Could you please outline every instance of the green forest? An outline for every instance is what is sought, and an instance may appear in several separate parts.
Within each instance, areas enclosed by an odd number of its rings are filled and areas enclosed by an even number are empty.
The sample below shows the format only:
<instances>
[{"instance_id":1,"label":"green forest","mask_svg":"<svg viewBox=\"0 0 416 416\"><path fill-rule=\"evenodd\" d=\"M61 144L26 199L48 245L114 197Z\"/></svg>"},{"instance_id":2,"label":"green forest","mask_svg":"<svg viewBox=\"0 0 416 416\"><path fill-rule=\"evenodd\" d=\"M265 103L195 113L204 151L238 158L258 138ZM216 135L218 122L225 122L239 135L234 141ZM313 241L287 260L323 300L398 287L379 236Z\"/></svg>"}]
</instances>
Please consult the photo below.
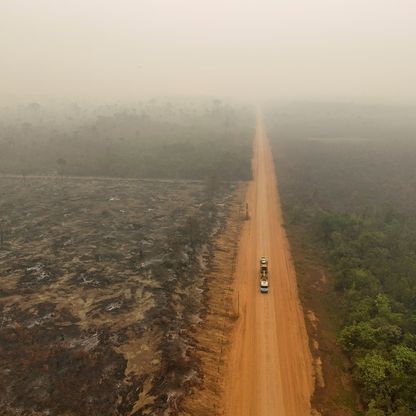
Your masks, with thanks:
<instances>
[{"instance_id":1,"label":"green forest","mask_svg":"<svg viewBox=\"0 0 416 416\"><path fill-rule=\"evenodd\" d=\"M247 180L252 176L250 163L254 130L254 116L252 108L224 103L219 100L185 100L169 101L160 99L141 102L127 106L114 105L108 106L83 106L76 104L50 108L34 102L18 108L0 108L0 173L28 175L95 176L184 179L201 179L216 177L220 180Z\"/></svg>"},{"instance_id":2,"label":"green forest","mask_svg":"<svg viewBox=\"0 0 416 416\"><path fill-rule=\"evenodd\" d=\"M332 277L333 289L340 306L337 310L342 324L338 334L338 342L351 360L354 378L364 405L366 416L416 416L416 140L416 122L410 118L410 109L367 107L348 105L314 107L305 106L269 107L268 123L277 169L287 227L294 223L303 226L311 243L318 246Z\"/></svg>"}]
</instances>

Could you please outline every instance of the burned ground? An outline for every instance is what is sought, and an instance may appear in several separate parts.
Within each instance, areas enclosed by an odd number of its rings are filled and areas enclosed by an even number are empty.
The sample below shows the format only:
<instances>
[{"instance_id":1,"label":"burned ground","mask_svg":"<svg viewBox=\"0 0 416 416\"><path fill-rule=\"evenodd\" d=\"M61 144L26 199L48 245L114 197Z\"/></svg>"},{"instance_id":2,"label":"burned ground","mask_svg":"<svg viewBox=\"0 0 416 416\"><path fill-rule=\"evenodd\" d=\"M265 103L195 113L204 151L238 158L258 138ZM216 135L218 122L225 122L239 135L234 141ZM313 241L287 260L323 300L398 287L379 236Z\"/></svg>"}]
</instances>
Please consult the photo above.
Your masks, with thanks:
<instances>
[{"instance_id":1,"label":"burned ground","mask_svg":"<svg viewBox=\"0 0 416 416\"><path fill-rule=\"evenodd\" d=\"M200 382L201 372L195 348L195 329L205 312L205 272L209 266L213 237L222 229L236 185L223 183L214 193L202 182L28 178L25 185L21 179L3 177L0 181L0 212L2 236L0 253L0 413L11 415L140 415L175 414L185 392Z\"/></svg>"}]
</instances>

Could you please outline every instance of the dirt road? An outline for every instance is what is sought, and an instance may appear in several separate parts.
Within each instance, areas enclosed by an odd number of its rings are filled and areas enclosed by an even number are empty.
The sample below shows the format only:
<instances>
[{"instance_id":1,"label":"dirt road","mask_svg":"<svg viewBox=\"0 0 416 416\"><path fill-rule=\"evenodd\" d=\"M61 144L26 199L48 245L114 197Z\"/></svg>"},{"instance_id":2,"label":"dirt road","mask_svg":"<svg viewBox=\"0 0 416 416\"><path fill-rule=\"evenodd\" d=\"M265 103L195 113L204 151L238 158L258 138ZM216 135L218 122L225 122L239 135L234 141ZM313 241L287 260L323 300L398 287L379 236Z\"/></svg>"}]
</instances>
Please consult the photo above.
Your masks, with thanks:
<instances>
[{"instance_id":1,"label":"dirt road","mask_svg":"<svg viewBox=\"0 0 416 416\"><path fill-rule=\"evenodd\" d=\"M310 406L310 399L313 389L312 365L303 313L298 299L296 277L290 254L289 244L284 230L273 160L261 115L258 114L253 163L254 181L249 185L247 199L251 219L245 225L242 233L236 267L235 290L238 294L240 314L232 339L232 345L229 355L227 375L225 381L224 407L226 416L309 416L311 411ZM269 261L270 290L268 294L261 294L259 288L259 259L263 254Z\"/></svg>"}]
</instances>

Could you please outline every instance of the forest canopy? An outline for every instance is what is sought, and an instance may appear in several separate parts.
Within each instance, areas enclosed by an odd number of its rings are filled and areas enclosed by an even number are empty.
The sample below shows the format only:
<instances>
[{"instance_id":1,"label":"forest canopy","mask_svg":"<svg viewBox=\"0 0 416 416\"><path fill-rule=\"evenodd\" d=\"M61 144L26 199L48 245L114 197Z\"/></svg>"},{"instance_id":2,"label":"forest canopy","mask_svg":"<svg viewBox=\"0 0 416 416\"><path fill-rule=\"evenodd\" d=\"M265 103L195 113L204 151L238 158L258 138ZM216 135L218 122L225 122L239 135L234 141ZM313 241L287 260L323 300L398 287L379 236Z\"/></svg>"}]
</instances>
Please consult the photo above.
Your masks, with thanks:
<instances>
[{"instance_id":1,"label":"forest canopy","mask_svg":"<svg viewBox=\"0 0 416 416\"><path fill-rule=\"evenodd\" d=\"M268 123L275 157L286 222L301 225L306 229L311 242L320 249L331 273L335 292L342 307L337 308L342 325L338 338L342 348L352 361L354 377L360 389L362 399L367 405L367 416L416 416L416 172L414 162L416 158L416 120L410 116L414 110L407 108L368 107L348 105L305 106L273 107L268 114Z\"/></svg>"},{"instance_id":2,"label":"forest canopy","mask_svg":"<svg viewBox=\"0 0 416 416\"><path fill-rule=\"evenodd\" d=\"M248 180L251 176L250 164L254 123L253 109L238 105L232 105L216 100L185 101L150 100L127 107L116 105L83 107L77 104L66 105L61 109L52 110L36 102L14 109L6 108L0 109L0 173L35 175L52 174L82 176L99 176L186 179L202 179L216 175L221 180Z\"/></svg>"}]
</instances>

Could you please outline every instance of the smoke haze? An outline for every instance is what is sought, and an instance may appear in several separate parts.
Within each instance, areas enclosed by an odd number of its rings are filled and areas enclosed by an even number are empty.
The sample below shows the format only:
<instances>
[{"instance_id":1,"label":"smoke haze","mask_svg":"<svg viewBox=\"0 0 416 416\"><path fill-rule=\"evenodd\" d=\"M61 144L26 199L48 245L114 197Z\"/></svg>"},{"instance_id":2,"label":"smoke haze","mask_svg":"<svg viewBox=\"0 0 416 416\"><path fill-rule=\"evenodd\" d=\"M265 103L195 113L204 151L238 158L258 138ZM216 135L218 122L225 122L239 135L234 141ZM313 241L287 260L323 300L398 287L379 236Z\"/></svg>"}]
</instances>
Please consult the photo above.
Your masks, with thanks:
<instances>
[{"instance_id":1,"label":"smoke haze","mask_svg":"<svg viewBox=\"0 0 416 416\"><path fill-rule=\"evenodd\" d=\"M289 0L213 0L205 2L192 0L70 0L0 0L0 48L2 56L0 98L2 104L46 98L125 100L161 95L216 95L243 98L326 99L373 99L381 101L414 101L416 94L414 75L416 71L416 3L412 0Z\"/></svg>"}]
</instances>

